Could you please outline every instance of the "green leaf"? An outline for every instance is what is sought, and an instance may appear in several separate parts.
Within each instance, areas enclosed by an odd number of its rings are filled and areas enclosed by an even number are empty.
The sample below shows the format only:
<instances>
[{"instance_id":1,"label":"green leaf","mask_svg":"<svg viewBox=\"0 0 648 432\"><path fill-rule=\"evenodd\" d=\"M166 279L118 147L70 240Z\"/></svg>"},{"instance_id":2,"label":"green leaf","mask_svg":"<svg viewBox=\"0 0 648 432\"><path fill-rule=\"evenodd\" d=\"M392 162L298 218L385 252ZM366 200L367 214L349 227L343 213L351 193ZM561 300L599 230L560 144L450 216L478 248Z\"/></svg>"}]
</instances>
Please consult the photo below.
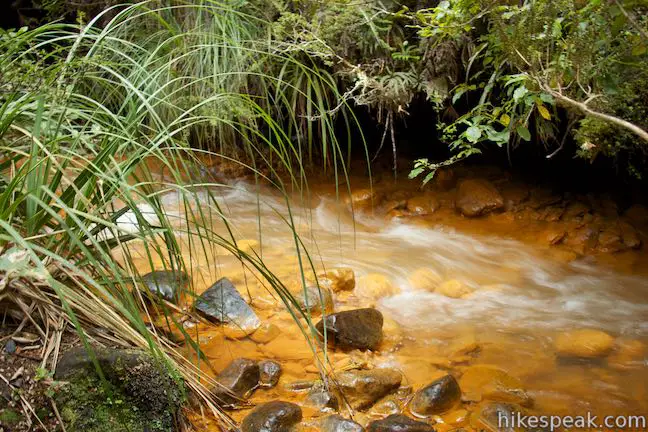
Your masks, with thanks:
<instances>
[{"instance_id":1,"label":"green leaf","mask_svg":"<svg viewBox=\"0 0 648 432\"><path fill-rule=\"evenodd\" d=\"M517 125L516 131L521 138L525 141L527 141L527 142L531 140L531 135L528 129L528 128L523 125L519 125L518 127Z\"/></svg>"},{"instance_id":2,"label":"green leaf","mask_svg":"<svg viewBox=\"0 0 648 432\"><path fill-rule=\"evenodd\" d=\"M513 98L516 103L517 103L528 93L528 89L523 85L522 85L515 90L513 94Z\"/></svg>"},{"instance_id":3,"label":"green leaf","mask_svg":"<svg viewBox=\"0 0 648 432\"><path fill-rule=\"evenodd\" d=\"M540 100L545 103L553 105L554 104L554 100L553 96L547 93L540 93L539 96Z\"/></svg>"},{"instance_id":4,"label":"green leaf","mask_svg":"<svg viewBox=\"0 0 648 432\"><path fill-rule=\"evenodd\" d=\"M467 129L465 133L467 138L469 142L474 143L475 143L481 138L482 134L482 132L480 128L476 126L472 126Z\"/></svg>"}]
</instances>

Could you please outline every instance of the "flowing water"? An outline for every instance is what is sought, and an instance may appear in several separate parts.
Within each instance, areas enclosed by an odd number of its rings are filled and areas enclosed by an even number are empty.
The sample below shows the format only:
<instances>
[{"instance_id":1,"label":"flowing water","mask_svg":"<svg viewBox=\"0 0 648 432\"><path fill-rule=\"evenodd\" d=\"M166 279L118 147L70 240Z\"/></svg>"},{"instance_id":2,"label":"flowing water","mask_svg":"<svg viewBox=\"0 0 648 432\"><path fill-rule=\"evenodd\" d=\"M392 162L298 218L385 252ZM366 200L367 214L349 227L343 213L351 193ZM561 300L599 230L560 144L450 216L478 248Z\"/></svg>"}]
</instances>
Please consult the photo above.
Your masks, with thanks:
<instances>
[{"instance_id":1,"label":"flowing water","mask_svg":"<svg viewBox=\"0 0 648 432\"><path fill-rule=\"evenodd\" d=\"M498 367L512 377L509 385L522 387L534 401L534 411L559 415L580 415L590 411L601 415L648 414L648 365L644 348L648 337L648 279L643 275L602 265L590 258L566 259L532 243L500 235L506 230L526 230L524 223L501 222L491 230L488 221L475 222L479 232L462 230L470 221L451 222L458 217L449 214L432 220L392 219L356 211L354 220L330 187L320 187L307 203L295 198L291 206L294 223L319 270L340 267L352 267L356 278L356 292L337 294L335 310L375 306L385 315L385 340L379 353L331 353L332 364L343 364L349 360L402 369L406 383L416 389L449 372L459 377L470 369L488 371ZM275 358L285 369L279 386L271 390L258 390L250 400L255 403L273 399L301 401L304 395L287 390L286 385L293 381L318 378L308 345L282 304L232 258L219 249L212 249L203 256L191 256L197 272L193 279L198 294L219 277L228 276L249 299L264 322L267 339L232 337L216 326L196 325L196 336L211 361L202 367L212 375L236 357ZM285 219L290 213L282 196L246 183L236 183L231 189L214 192L233 226L241 246L262 254L266 264L288 284L299 282L294 236ZM559 356L554 344L561 333L582 328L602 330L616 338L612 353L587 360ZM471 294L455 299L421 286L420 280L452 281ZM184 210L172 193L163 198L166 211L180 216ZM463 424L459 422L436 426L442 430ZM239 421L247 410L232 413ZM214 230L223 230L222 224L214 224ZM474 405L469 403L463 406L470 412ZM142 268L149 265L142 257Z\"/></svg>"}]
</instances>

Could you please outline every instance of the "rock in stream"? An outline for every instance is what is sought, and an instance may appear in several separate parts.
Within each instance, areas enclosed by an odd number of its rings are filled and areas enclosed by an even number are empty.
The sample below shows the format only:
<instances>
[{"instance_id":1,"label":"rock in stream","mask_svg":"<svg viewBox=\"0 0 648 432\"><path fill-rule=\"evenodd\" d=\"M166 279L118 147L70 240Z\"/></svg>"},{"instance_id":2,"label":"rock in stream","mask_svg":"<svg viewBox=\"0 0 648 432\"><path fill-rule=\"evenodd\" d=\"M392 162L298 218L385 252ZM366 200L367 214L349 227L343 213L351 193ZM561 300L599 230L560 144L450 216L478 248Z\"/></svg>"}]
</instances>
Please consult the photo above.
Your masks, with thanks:
<instances>
[{"instance_id":1,"label":"rock in stream","mask_svg":"<svg viewBox=\"0 0 648 432\"><path fill-rule=\"evenodd\" d=\"M142 281L151 293L158 295L169 301L175 301L179 292L181 292L186 286L189 280L188 276L185 273L177 271L154 271L142 276Z\"/></svg>"},{"instance_id":2,"label":"rock in stream","mask_svg":"<svg viewBox=\"0 0 648 432\"><path fill-rule=\"evenodd\" d=\"M324 323L326 323L326 332L328 341L337 347L344 349L376 350L379 346L383 336L382 328L383 324L383 316L377 309L370 308L345 311L329 315L318 323L316 327L320 334L324 335Z\"/></svg>"},{"instance_id":3,"label":"rock in stream","mask_svg":"<svg viewBox=\"0 0 648 432\"><path fill-rule=\"evenodd\" d=\"M288 432L290 428L301 421L302 417L302 413L301 408L297 405L292 403L280 401L273 401L256 407L246 416L241 425L241 432Z\"/></svg>"},{"instance_id":4,"label":"rock in stream","mask_svg":"<svg viewBox=\"0 0 648 432\"><path fill-rule=\"evenodd\" d=\"M232 283L226 278L222 278L199 296L193 305L197 310L209 319L221 323L231 324L245 331L251 331L257 329L261 324L260 320L252 309L245 301Z\"/></svg>"}]
</instances>

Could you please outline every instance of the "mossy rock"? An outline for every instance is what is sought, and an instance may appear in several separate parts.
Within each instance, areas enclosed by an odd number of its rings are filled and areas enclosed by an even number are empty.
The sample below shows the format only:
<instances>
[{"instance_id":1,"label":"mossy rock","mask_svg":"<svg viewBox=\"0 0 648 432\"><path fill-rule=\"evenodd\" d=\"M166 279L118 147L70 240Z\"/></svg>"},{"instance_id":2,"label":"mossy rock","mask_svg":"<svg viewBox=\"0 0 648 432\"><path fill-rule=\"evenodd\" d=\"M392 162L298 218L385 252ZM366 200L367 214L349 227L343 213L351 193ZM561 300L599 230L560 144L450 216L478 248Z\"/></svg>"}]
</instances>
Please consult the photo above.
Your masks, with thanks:
<instances>
[{"instance_id":1,"label":"mossy rock","mask_svg":"<svg viewBox=\"0 0 648 432\"><path fill-rule=\"evenodd\" d=\"M55 379L65 382L57 396L57 403L62 407L61 412L67 431L102 432L170 432L176 430L177 417L181 407L185 401L184 387L181 379L162 362L141 351L116 349L97 348L93 350L100 366L106 382L102 382L89 356L83 346L66 352L62 357L55 372Z\"/></svg>"}]
</instances>

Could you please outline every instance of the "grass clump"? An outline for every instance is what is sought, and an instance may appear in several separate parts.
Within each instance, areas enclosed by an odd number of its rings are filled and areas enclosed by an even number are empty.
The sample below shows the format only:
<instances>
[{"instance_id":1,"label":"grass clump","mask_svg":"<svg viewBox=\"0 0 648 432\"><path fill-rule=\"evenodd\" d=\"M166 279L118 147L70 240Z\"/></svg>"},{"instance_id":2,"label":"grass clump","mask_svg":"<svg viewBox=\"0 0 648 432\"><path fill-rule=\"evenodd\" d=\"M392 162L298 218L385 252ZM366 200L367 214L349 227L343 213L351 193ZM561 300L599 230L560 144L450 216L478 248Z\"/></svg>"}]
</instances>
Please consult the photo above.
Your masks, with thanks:
<instances>
[{"instance_id":1,"label":"grass clump","mask_svg":"<svg viewBox=\"0 0 648 432\"><path fill-rule=\"evenodd\" d=\"M214 383L183 355L181 346L148 324L161 315L185 337L183 342L200 353L197 343L184 331L181 321L188 313L169 303L147 301L140 290L141 272L171 270L196 275L193 254L209 255L215 246L226 249L274 290L297 317L300 313L297 302L257 255L238 248L234 229L216 196L230 186L208 179L197 185L186 174L200 171L205 158L225 159L243 166L259 178L264 177L286 195L306 183L304 161L316 139L321 141L326 166L343 176L346 168L333 129L332 115L320 92L310 93L286 78L299 75L304 82L332 85L313 65L299 60L289 45L274 46L265 39L267 25L230 4L207 0L198 2L172 2L146 1L133 6L109 10L86 24L48 24L37 28L0 33L0 214L0 270L4 275L0 293L0 311L17 330L29 323L47 344L43 366L54 370L63 330L74 327L85 347L106 342L113 346L143 348L179 372L191 392L228 426L232 421L217 408L208 389ZM305 273L311 265L296 233L295 248ZM178 197L180 211L169 214L162 202L168 194ZM99 380L111 383L96 355L89 356ZM281 63L285 73L275 76L266 72L268 67ZM290 132L298 129L309 131L304 138L292 140ZM249 155L250 166L231 157L240 154ZM145 266L136 266L135 253L145 257ZM289 173L287 182L282 181L277 166ZM208 269L216 274L217 264L209 259ZM112 17L103 28L96 24L107 16ZM184 295L191 300L194 296L191 284ZM285 223L295 226L290 214Z\"/></svg>"}]
</instances>

